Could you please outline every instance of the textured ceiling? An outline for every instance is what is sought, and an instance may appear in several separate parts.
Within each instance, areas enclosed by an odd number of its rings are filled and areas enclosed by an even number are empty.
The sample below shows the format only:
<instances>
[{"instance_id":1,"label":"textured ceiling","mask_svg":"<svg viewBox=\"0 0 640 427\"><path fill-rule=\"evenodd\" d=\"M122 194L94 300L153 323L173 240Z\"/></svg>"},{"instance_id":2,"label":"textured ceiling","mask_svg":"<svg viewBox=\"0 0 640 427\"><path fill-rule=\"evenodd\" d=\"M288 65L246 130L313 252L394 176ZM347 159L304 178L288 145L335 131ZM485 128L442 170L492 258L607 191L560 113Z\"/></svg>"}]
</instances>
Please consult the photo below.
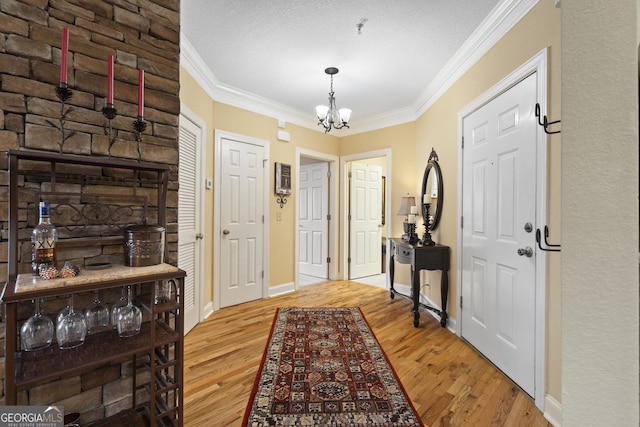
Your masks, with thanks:
<instances>
[{"instance_id":1,"label":"textured ceiling","mask_svg":"<svg viewBox=\"0 0 640 427\"><path fill-rule=\"evenodd\" d=\"M352 122L384 113L410 108L414 109L418 97L498 3L498 0L330 0L320 1L298 0L182 0L181 5L181 32L220 84L288 106L305 114L313 112L316 105L326 104L331 80L324 72L325 67L334 66L341 71L333 78L337 108L352 108ZM356 25L362 21L364 25L359 35Z\"/></svg>"}]
</instances>

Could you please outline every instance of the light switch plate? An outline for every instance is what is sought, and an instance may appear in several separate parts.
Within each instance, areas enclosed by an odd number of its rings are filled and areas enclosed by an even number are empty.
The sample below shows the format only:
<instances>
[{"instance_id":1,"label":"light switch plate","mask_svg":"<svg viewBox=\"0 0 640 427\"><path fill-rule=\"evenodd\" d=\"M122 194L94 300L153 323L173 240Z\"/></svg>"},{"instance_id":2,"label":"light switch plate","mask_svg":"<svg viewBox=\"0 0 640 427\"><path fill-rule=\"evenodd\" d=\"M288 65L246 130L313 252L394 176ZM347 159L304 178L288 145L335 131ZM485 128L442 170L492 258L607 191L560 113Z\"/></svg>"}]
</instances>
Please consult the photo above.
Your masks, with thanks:
<instances>
[{"instance_id":1,"label":"light switch plate","mask_svg":"<svg viewBox=\"0 0 640 427\"><path fill-rule=\"evenodd\" d=\"M205 188L207 189L211 189L212 187L212 180L210 179L206 179L205 182Z\"/></svg>"}]
</instances>

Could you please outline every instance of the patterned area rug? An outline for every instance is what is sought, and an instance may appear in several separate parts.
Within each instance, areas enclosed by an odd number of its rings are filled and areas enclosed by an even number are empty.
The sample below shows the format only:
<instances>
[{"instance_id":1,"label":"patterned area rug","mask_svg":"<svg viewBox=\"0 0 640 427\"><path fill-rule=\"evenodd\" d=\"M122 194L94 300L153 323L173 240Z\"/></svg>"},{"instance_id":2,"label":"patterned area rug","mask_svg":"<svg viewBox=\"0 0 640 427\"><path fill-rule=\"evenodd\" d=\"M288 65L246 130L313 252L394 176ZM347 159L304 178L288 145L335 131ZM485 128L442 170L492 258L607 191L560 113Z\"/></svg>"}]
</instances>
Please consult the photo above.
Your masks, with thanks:
<instances>
[{"instance_id":1,"label":"patterned area rug","mask_svg":"<svg viewBox=\"0 0 640 427\"><path fill-rule=\"evenodd\" d=\"M242 425L253 427L280 426L348 426L352 427L423 426L395 373L359 308L279 308L276 313L271 333L246 411Z\"/></svg>"}]
</instances>

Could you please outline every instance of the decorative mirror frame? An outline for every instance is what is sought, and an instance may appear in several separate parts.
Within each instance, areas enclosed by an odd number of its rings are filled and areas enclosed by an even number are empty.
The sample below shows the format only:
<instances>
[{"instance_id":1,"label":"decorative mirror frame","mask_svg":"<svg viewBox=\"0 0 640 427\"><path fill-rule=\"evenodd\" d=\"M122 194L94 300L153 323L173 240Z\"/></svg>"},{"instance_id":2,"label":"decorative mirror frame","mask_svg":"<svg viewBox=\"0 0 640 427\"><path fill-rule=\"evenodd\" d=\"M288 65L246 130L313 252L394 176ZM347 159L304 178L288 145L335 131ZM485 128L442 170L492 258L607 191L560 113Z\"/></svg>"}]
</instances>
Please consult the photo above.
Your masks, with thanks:
<instances>
[{"instance_id":1,"label":"decorative mirror frame","mask_svg":"<svg viewBox=\"0 0 640 427\"><path fill-rule=\"evenodd\" d=\"M438 156L433 147L424 172L421 189L422 214L424 223L425 231L422 241L423 245L434 245L435 243L431 238L430 231L435 230L439 223L442 214L443 202L443 182L441 169L438 162ZM431 189L427 189L427 187L429 176L433 169L435 179L437 182L437 200L432 221L429 220L429 211L431 207L431 203L425 203L425 194L429 195L428 201L431 199Z\"/></svg>"}]
</instances>

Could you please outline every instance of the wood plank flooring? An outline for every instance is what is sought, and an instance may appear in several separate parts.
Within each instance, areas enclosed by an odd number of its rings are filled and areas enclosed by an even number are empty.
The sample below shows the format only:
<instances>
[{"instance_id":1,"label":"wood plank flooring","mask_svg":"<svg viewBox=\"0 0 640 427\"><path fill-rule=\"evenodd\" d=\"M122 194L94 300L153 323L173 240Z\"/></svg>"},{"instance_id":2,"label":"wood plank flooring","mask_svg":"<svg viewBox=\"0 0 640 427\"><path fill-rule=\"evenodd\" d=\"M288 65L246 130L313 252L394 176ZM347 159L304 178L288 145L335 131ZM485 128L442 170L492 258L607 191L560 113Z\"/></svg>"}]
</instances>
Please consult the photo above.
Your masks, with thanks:
<instances>
[{"instance_id":1,"label":"wood plank flooring","mask_svg":"<svg viewBox=\"0 0 640 427\"><path fill-rule=\"evenodd\" d=\"M261 300L219 310L193 329L185 338L184 417L186 426L237 426L241 423L277 307L360 307L406 390L425 426L544 426L551 427L529 397L471 347L445 328L425 310L421 309L420 328L414 328L410 301L401 297L391 300L386 290L349 281L334 281L303 287L298 291L285 295Z\"/></svg>"}]
</instances>

